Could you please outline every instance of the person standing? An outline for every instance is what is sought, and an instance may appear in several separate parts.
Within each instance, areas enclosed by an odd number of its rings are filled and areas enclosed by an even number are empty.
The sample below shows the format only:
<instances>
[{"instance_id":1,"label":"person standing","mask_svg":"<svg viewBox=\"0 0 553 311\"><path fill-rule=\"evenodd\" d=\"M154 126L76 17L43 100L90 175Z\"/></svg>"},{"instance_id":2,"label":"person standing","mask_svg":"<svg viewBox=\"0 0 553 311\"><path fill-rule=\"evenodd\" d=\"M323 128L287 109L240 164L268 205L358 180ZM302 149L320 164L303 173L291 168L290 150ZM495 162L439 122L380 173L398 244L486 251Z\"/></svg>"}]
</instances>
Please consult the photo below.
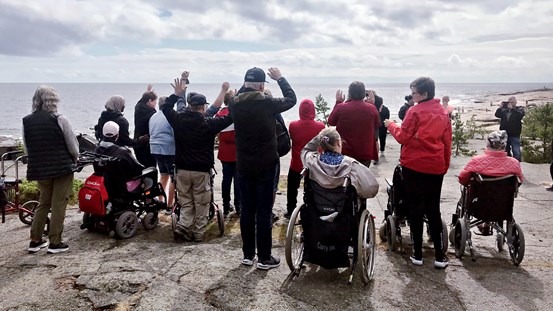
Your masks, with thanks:
<instances>
[{"instance_id":1,"label":"person standing","mask_svg":"<svg viewBox=\"0 0 553 311\"><path fill-rule=\"evenodd\" d=\"M231 185L234 185L233 189L234 193L234 209L237 215L240 215L240 191L238 186L236 168L236 148L234 124L233 123L219 133L219 138L218 159L221 161L223 174L221 189L222 188L223 209L226 216L231 212L232 208L230 203L231 199ZM232 98L236 93L232 90L225 92L224 101L225 106L214 116L218 117L222 117L229 114L228 106Z\"/></svg>"},{"instance_id":2,"label":"person standing","mask_svg":"<svg viewBox=\"0 0 553 311\"><path fill-rule=\"evenodd\" d=\"M265 73L262 69L255 67L247 70L241 90L233 99L229 105L229 111L234 121L236 139L238 180L241 197L241 208L240 227L243 244L243 257L242 264L250 266L254 264L257 244L257 253L258 259L257 268L265 270L278 267L281 259L271 254L272 242L272 224L271 217L273 201L273 190L277 164L279 160L275 127L275 115L290 109L296 104L296 96L293 90L278 68L269 68L269 77L277 81L284 97L280 98L267 97L263 92L265 84Z\"/></svg>"},{"instance_id":3,"label":"person standing","mask_svg":"<svg viewBox=\"0 0 553 311\"><path fill-rule=\"evenodd\" d=\"M305 145L318 134L321 130L325 128L325 124L322 122L314 120L316 115L315 108L313 101L309 99L305 99L301 101L299 108L299 120L293 121L289 124L289 132L292 143L292 151L290 165L287 180L287 211L284 217L289 218L296 207L297 201L298 189L300 185L301 177L301 173L303 166L300 154Z\"/></svg>"},{"instance_id":4,"label":"person standing","mask_svg":"<svg viewBox=\"0 0 553 311\"><path fill-rule=\"evenodd\" d=\"M410 108L414 105L414 102L411 95L406 95L405 98L406 103L401 107L398 113L398 117L403 121L408 110Z\"/></svg>"},{"instance_id":5,"label":"person standing","mask_svg":"<svg viewBox=\"0 0 553 311\"><path fill-rule=\"evenodd\" d=\"M506 130L508 137L506 148L507 153L510 157L511 155L520 162L521 160L520 141L520 137L522 126L522 119L525 115L525 110L521 107L517 106L517 101L514 96L509 98L508 102L502 102L502 103L495 113L495 117L500 118L500 130Z\"/></svg>"},{"instance_id":6,"label":"person standing","mask_svg":"<svg viewBox=\"0 0 553 311\"><path fill-rule=\"evenodd\" d=\"M61 253L69 250L69 246L62 241L62 235L66 210L72 188L73 174L72 168L78 158L78 143L69 121L57 111L60 100L58 94L51 86L40 86L33 95L32 113L23 118L23 142L28 155L27 179L37 181L40 194L39 203L35 211L31 228L31 239L28 249L28 253L35 253L48 245L48 253ZM50 244L42 238L49 211L51 211L51 216L48 236Z\"/></svg>"},{"instance_id":7,"label":"person standing","mask_svg":"<svg viewBox=\"0 0 553 311\"><path fill-rule=\"evenodd\" d=\"M134 132L134 139L136 142L134 149L135 155L139 162L146 167L156 167L156 160L151 154L149 142L149 121L151 117L156 111L155 106L157 102L157 95L152 89L152 85L148 85L147 91L143 94L141 99L137 103L135 107L134 118L135 131Z\"/></svg>"},{"instance_id":8,"label":"person standing","mask_svg":"<svg viewBox=\"0 0 553 311\"><path fill-rule=\"evenodd\" d=\"M336 127L342 138L343 146L343 154L352 157L369 168L372 160L378 160L378 152L376 143L377 131L380 125L379 115L373 100L369 100L372 104L364 100L367 96L364 84L358 81L355 81L350 84L348 92L348 100L344 102L344 97L341 91L337 91L336 98L337 102L332 111L328 120L328 124ZM373 97L372 92L368 91L368 96Z\"/></svg>"},{"instance_id":9,"label":"person standing","mask_svg":"<svg viewBox=\"0 0 553 311\"><path fill-rule=\"evenodd\" d=\"M551 149L551 156L552 162L550 166L550 175L553 182L553 138L550 145ZM550 187L546 188L547 191L553 191L553 183Z\"/></svg>"},{"instance_id":10,"label":"person standing","mask_svg":"<svg viewBox=\"0 0 553 311\"><path fill-rule=\"evenodd\" d=\"M444 108L448 113L449 116L452 121L453 117L454 119L453 112L455 109L452 105L449 105L450 98L447 95L442 97L442 104Z\"/></svg>"},{"instance_id":11,"label":"person standing","mask_svg":"<svg viewBox=\"0 0 553 311\"><path fill-rule=\"evenodd\" d=\"M387 134L387 129L384 125L383 120L389 119L390 117L390 112L388 108L384 105L383 104L383 98L377 95L375 95L375 105L379 113L380 121L380 126L378 130L378 134L380 149L380 153L382 157L385 150Z\"/></svg>"},{"instance_id":12,"label":"person standing","mask_svg":"<svg viewBox=\"0 0 553 311\"><path fill-rule=\"evenodd\" d=\"M435 99L435 85L433 79L426 77L421 77L410 83L413 99L418 104L411 108L400 127L393 121L387 120L383 122L394 137L402 146L400 156L400 162L404 179L405 201L410 213L409 222L413 240L413 254L410 258L413 264L419 266L423 264L422 250L423 230L423 219L426 214L435 250L435 259L434 266L438 268L445 268L448 264L447 258L442 248L442 239L448 238L442 236L442 226L440 208L440 202L441 190L444 176L448 169L450 164L452 136L452 128L448 114L440 103L440 99Z\"/></svg>"},{"instance_id":13,"label":"person standing","mask_svg":"<svg viewBox=\"0 0 553 311\"><path fill-rule=\"evenodd\" d=\"M214 165L214 142L217 134L232 123L231 116L226 116L219 118L205 117L207 101L203 94L196 94L190 98L189 106L182 112L177 112L173 108L178 99L183 96L186 87L181 79L175 79L174 87L174 94L168 97L162 111L172 128L175 136L176 155L175 159L176 173L176 184L178 199L182 206L180 210L180 218L174 233L175 239L189 241L202 242L208 221L208 213L212 195L212 188L210 172ZM228 83L225 82L226 90L228 90Z\"/></svg>"}]
</instances>

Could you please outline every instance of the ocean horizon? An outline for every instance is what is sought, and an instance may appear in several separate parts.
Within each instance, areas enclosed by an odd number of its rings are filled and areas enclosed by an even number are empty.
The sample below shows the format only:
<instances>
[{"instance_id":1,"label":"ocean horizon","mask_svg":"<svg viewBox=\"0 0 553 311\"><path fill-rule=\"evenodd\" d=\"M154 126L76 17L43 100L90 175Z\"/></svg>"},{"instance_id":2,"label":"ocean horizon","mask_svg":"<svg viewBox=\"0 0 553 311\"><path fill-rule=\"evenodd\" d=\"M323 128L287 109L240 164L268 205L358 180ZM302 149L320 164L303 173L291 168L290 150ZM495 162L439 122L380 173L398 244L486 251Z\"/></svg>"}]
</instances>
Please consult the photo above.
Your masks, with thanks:
<instances>
[{"instance_id":1,"label":"ocean horizon","mask_svg":"<svg viewBox=\"0 0 553 311\"><path fill-rule=\"evenodd\" d=\"M59 112L67 117L76 133L93 134L93 128L104 108L105 103L112 95L122 95L126 100L124 115L129 122L131 134L134 128L134 106L146 89L148 83L0 83L0 92L4 95L4 99L0 105L0 135L21 138L22 118L31 112L32 98L37 87L44 84L54 87L57 91L61 100ZM497 94L508 94L546 88L553 88L553 83L436 83L436 98L448 95L451 99L450 104L461 107L473 105L477 101L488 95ZM392 119L397 119L397 115L406 95L410 94L409 83L378 83L370 84L366 83L366 87L373 90L384 99L384 103L390 110ZM335 92L339 89L347 93L348 84L338 83L306 84L295 84L290 81L298 99L298 103L305 98L309 98L315 102L315 97L321 94L332 110L335 102ZM221 83L191 83L187 90L204 94L207 98L209 103L212 103L220 91ZM170 83L153 83L154 89L159 96L166 96L174 93ZM298 104L282 114L287 123L298 119ZM277 83L272 81L265 86L277 97L282 96ZM241 82L231 83L231 88L240 88Z\"/></svg>"}]
</instances>

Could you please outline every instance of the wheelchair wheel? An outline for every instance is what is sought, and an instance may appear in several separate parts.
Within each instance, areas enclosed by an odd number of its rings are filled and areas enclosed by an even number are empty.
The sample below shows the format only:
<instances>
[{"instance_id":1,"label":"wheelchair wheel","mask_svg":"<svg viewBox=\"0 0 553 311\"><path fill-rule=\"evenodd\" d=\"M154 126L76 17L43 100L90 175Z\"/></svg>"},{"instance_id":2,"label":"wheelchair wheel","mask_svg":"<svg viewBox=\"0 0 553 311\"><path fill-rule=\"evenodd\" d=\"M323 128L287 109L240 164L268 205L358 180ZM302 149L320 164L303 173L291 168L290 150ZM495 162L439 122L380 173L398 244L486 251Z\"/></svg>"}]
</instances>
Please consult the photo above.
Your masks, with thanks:
<instances>
[{"instance_id":1,"label":"wheelchair wheel","mask_svg":"<svg viewBox=\"0 0 553 311\"><path fill-rule=\"evenodd\" d=\"M24 223L31 226L35 211L39 204L39 202L35 200L31 200L24 203L19 210L19 217L20 221ZM31 213L29 212L27 211L31 211Z\"/></svg>"},{"instance_id":2,"label":"wheelchair wheel","mask_svg":"<svg viewBox=\"0 0 553 311\"><path fill-rule=\"evenodd\" d=\"M300 211L303 205L295 208L291 215L288 225L287 230L285 244L285 253L286 261L288 266L292 272L296 271L299 272L303 263L304 246L303 233L303 228L301 224Z\"/></svg>"},{"instance_id":3,"label":"wheelchair wheel","mask_svg":"<svg viewBox=\"0 0 553 311\"><path fill-rule=\"evenodd\" d=\"M520 226L516 222L513 226L511 234L511 245L509 245L509 252L511 259L515 266L518 266L522 261L524 256L525 250L525 240L523 232Z\"/></svg>"},{"instance_id":4,"label":"wheelchair wheel","mask_svg":"<svg viewBox=\"0 0 553 311\"><path fill-rule=\"evenodd\" d=\"M448 230L446 222L443 219L441 220L442 224L442 250L444 254L447 254L448 244Z\"/></svg>"},{"instance_id":5,"label":"wheelchair wheel","mask_svg":"<svg viewBox=\"0 0 553 311\"><path fill-rule=\"evenodd\" d=\"M223 236L224 234L225 224L225 220L224 216L223 209L218 207L219 206L214 203L211 203L216 212L217 224L218 224L219 232L219 236Z\"/></svg>"},{"instance_id":6,"label":"wheelchair wheel","mask_svg":"<svg viewBox=\"0 0 553 311\"><path fill-rule=\"evenodd\" d=\"M395 251L395 249L397 241L396 232L397 234L397 225L395 221L395 219L393 215L389 215L386 220L386 230L388 249L391 251Z\"/></svg>"},{"instance_id":7,"label":"wheelchair wheel","mask_svg":"<svg viewBox=\"0 0 553 311\"><path fill-rule=\"evenodd\" d=\"M364 284L368 284L372 278L374 273L374 261L376 242L375 244L376 232L374 220L366 209L361 213L358 234L357 259L361 266L362 279Z\"/></svg>"},{"instance_id":8,"label":"wheelchair wheel","mask_svg":"<svg viewBox=\"0 0 553 311\"><path fill-rule=\"evenodd\" d=\"M385 223L381 225L379 229L379 237L382 242L386 242L387 241L386 224L387 223Z\"/></svg>"},{"instance_id":9,"label":"wheelchair wheel","mask_svg":"<svg viewBox=\"0 0 553 311\"><path fill-rule=\"evenodd\" d=\"M466 241L468 232L466 226L466 224L463 218L457 220L454 231L455 231L454 245L455 249L455 254L457 258L461 258L464 254L465 249L466 245Z\"/></svg>"},{"instance_id":10,"label":"wheelchair wheel","mask_svg":"<svg viewBox=\"0 0 553 311\"><path fill-rule=\"evenodd\" d=\"M118 238L125 239L129 238L135 235L138 227L138 217L134 212L130 211L125 211L120 215L116 221L115 228L115 233Z\"/></svg>"},{"instance_id":11,"label":"wheelchair wheel","mask_svg":"<svg viewBox=\"0 0 553 311\"><path fill-rule=\"evenodd\" d=\"M499 231L496 235L496 245L499 252L500 252L504 250L505 239L504 235L500 232Z\"/></svg>"},{"instance_id":12,"label":"wheelchair wheel","mask_svg":"<svg viewBox=\"0 0 553 311\"><path fill-rule=\"evenodd\" d=\"M453 224L452 223L451 228L448 235L450 245L454 245L455 235L455 225Z\"/></svg>"},{"instance_id":13,"label":"wheelchair wheel","mask_svg":"<svg viewBox=\"0 0 553 311\"><path fill-rule=\"evenodd\" d=\"M159 213L149 212L143 217L142 222L143 225L146 230L152 230L157 226L159 219L158 214Z\"/></svg>"}]
</instances>

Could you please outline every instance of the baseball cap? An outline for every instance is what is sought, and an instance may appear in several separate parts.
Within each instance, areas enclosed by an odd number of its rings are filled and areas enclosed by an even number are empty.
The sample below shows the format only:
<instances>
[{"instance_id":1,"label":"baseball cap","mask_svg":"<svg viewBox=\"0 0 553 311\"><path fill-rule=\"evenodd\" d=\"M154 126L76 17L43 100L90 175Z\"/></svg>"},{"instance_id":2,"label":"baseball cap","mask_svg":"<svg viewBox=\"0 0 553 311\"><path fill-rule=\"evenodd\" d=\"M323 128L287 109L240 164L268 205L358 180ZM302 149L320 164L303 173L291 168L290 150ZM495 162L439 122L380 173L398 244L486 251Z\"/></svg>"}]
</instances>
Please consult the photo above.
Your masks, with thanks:
<instances>
[{"instance_id":1,"label":"baseball cap","mask_svg":"<svg viewBox=\"0 0 553 311\"><path fill-rule=\"evenodd\" d=\"M207 103L206 97L204 95L195 93L197 94L195 94L191 95L188 102L191 105L206 105Z\"/></svg>"},{"instance_id":2,"label":"baseball cap","mask_svg":"<svg viewBox=\"0 0 553 311\"><path fill-rule=\"evenodd\" d=\"M119 125L116 123L112 121L109 121L104 124L102 132L104 137L115 137L119 132Z\"/></svg>"},{"instance_id":3,"label":"baseball cap","mask_svg":"<svg viewBox=\"0 0 553 311\"><path fill-rule=\"evenodd\" d=\"M267 82L268 84L268 81L266 81L266 77L265 73L262 69L257 67L253 67L246 72L244 80L246 82Z\"/></svg>"}]
</instances>

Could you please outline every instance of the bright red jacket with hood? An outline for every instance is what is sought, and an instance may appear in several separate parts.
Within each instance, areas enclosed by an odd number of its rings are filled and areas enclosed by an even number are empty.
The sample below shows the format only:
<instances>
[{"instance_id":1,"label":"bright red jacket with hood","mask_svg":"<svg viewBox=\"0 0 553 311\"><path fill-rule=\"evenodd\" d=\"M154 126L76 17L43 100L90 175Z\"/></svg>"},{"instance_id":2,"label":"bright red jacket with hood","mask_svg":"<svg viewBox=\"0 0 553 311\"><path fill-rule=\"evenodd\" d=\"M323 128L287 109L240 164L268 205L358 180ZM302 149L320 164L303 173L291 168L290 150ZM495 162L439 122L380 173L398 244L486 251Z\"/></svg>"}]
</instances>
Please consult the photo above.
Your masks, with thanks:
<instances>
[{"instance_id":1,"label":"bright red jacket with hood","mask_svg":"<svg viewBox=\"0 0 553 311\"><path fill-rule=\"evenodd\" d=\"M236 162L236 150L235 137L234 124L232 124L223 130L219 134L219 138L218 159L223 162ZM229 114L228 107L224 107L214 116L221 117L225 116Z\"/></svg>"},{"instance_id":2,"label":"bright red jacket with hood","mask_svg":"<svg viewBox=\"0 0 553 311\"><path fill-rule=\"evenodd\" d=\"M309 99L305 99L300 103L299 112L300 120L297 120L290 123L289 128L289 132L292 142L292 153L290 165L290 169L297 172L301 172L303 165L300 156L301 151L307 143L321 131L325 126L323 122L313 120L315 117L315 110L314 103Z\"/></svg>"},{"instance_id":3,"label":"bright red jacket with hood","mask_svg":"<svg viewBox=\"0 0 553 311\"><path fill-rule=\"evenodd\" d=\"M447 112L440 103L440 99L432 99L418 103L409 109L403 122L400 127L392 121L388 126L388 130L402 146L400 160L401 165L417 172L431 174L445 174L449 168L451 155L452 129L450 120Z\"/></svg>"}]
</instances>

